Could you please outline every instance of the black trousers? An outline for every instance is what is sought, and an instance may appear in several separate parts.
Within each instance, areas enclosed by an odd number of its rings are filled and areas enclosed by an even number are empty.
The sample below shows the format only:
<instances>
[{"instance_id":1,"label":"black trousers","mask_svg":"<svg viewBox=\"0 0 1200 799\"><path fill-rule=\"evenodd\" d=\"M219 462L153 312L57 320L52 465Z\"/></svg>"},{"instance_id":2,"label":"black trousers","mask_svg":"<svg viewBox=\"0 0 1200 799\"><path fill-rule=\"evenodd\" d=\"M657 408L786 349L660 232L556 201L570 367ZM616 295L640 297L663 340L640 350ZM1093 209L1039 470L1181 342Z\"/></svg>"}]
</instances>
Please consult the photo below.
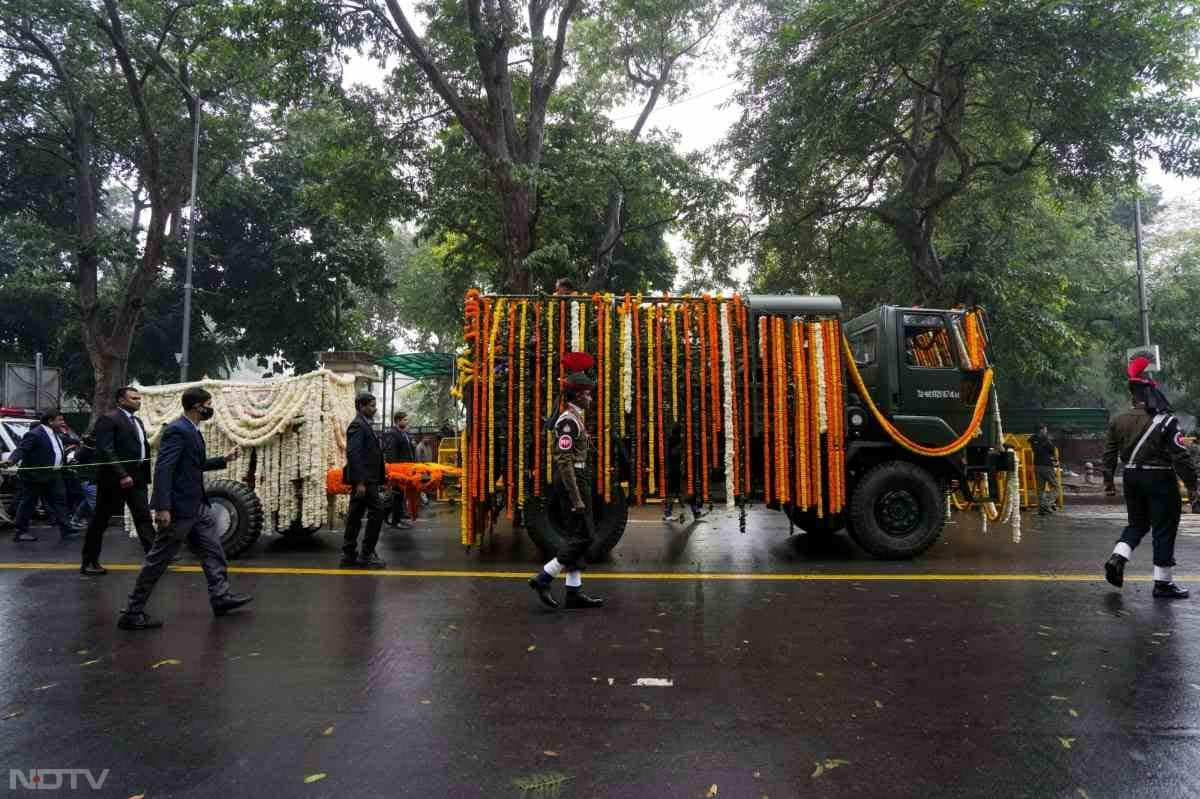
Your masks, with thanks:
<instances>
[{"instance_id":1,"label":"black trousers","mask_svg":"<svg viewBox=\"0 0 1200 799\"><path fill-rule=\"evenodd\" d=\"M83 565L98 561L101 553L103 537L113 514L123 513L125 506L129 508L143 550L148 553L156 537L148 502L147 487L136 480L130 488L122 489L118 483L105 479L98 483L96 509L87 530L82 552Z\"/></svg>"},{"instance_id":2,"label":"black trousers","mask_svg":"<svg viewBox=\"0 0 1200 799\"><path fill-rule=\"evenodd\" d=\"M155 537L129 598L125 613L131 616L137 616L142 613L156 584L178 552L185 539L192 550L201 557L201 566L207 582L210 603L214 603L229 592L230 588L227 573L227 565L215 519L209 506L202 504L195 518L172 519L171 525L164 529L156 530Z\"/></svg>"},{"instance_id":3,"label":"black trousers","mask_svg":"<svg viewBox=\"0 0 1200 799\"><path fill-rule=\"evenodd\" d=\"M366 530L363 539L362 552L364 556L375 552L383 521L384 508L378 483L367 483L365 492L361 498L351 493L350 507L346 522L343 551L348 557L357 554L358 539L364 513L367 519Z\"/></svg>"},{"instance_id":4,"label":"black trousers","mask_svg":"<svg viewBox=\"0 0 1200 799\"><path fill-rule=\"evenodd\" d=\"M564 541L555 558L569 571L585 569L586 554L594 539L594 529L592 483L590 472L576 471L576 478L585 507L582 512L574 512L568 491L555 481L554 487L561 517L566 525L564 532Z\"/></svg>"},{"instance_id":5,"label":"black trousers","mask_svg":"<svg viewBox=\"0 0 1200 799\"><path fill-rule=\"evenodd\" d=\"M1128 524L1119 540L1135 549L1148 532L1152 532L1153 550L1153 565L1166 568L1176 565L1174 557L1175 543L1181 515L1181 499L1174 470L1139 470L1125 469L1123 477L1124 494L1128 517Z\"/></svg>"},{"instance_id":6,"label":"black trousers","mask_svg":"<svg viewBox=\"0 0 1200 799\"><path fill-rule=\"evenodd\" d=\"M35 481L22 478L22 498L17 510L15 521L15 528L20 533L27 532L39 500L43 501L63 535L69 535L72 531L68 523L69 513L66 504L66 491L62 477L55 473L52 477Z\"/></svg>"}]
</instances>

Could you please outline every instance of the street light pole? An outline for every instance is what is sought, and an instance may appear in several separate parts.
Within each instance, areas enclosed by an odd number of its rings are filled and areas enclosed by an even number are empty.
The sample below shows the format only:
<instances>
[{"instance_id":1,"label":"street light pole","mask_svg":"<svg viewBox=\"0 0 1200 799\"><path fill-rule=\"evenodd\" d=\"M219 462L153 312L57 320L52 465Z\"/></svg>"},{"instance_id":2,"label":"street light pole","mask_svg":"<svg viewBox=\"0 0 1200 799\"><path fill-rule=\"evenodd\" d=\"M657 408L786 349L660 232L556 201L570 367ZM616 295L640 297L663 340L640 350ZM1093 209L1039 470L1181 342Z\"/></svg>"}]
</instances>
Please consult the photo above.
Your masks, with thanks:
<instances>
[{"instance_id":1,"label":"street light pole","mask_svg":"<svg viewBox=\"0 0 1200 799\"><path fill-rule=\"evenodd\" d=\"M1136 260L1137 268L1138 294L1140 325L1143 346L1149 347L1151 342L1149 327L1149 311L1145 280L1142 247L1142 228L1140 204L1140 199L1135 198L1134 216Z\"/></svg>"},{"instance_id":2,"label":"street light pole","mask_svg":"<svg viewBox=\"0 0 1200 799\"><path fill-rule=\"evenodd\" d=\"M185 384L188 380L190 343L193 265L197 206L198 178L198 164L201 112L201 100L197 94L186 92L194 109L194 128L190 202L184 295L180 371L180 382Z\"/></svg>"}]
</instances>

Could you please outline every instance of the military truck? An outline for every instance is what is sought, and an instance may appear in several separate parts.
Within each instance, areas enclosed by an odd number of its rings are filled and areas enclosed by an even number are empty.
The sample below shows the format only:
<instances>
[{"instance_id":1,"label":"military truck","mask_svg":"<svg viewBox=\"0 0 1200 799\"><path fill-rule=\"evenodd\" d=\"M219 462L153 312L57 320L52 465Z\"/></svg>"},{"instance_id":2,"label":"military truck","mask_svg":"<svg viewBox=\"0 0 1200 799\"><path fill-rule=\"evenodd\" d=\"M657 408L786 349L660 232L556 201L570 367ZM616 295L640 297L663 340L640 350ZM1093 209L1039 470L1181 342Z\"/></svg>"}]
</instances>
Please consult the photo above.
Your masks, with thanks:
<instances>
[{"instance_id":1,"label":"military truck","mask_svg":"<svg viewBox=\"0 0 1200 799\"><path fill-rule=\"evenodd\" d=\"M465 408L462 543L476 544L503 514L521 522L544 555L557 550L564 526L548 475L553 443L544 423L558 408L562 354L579 350L595 356L596 405L585 418L596 445L592 510L596 539L588 558L603 559L624 535L629 505L676 496L742 509L757 501L787 514L794 525L815 536L845 529L861 547L879 558L911 558L930 548L943 530L948 492L983 485L981 499L998 500L1000 474L1014 468L1013 457L1002 448L983 313L976 311L883 306L843 324L841 300L828 296L640 297L603 295L501 296L472 292L466 298L466 356L459 361L459 389Z\"/></svg>"}]
</instances>

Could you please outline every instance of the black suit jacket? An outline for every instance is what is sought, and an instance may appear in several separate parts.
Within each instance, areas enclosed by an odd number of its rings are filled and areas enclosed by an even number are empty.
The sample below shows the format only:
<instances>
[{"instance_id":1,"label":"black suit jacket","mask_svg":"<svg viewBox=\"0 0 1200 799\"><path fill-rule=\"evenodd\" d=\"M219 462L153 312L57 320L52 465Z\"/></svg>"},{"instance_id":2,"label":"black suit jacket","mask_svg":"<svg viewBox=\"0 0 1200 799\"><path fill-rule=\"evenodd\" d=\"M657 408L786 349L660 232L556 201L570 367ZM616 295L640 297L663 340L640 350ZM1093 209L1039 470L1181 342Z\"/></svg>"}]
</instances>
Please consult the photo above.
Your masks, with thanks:
<instances>
[{"instance_id":1,"label":"black suit jacket","mask_svg":"<svg viewBox=\"0 0 1200 799\"><path fill-rule=\"evenodd\" d=\"M96 459L95 463L100 466L98 479L105 484L115 484L127 476L132 477L137 485L147 485L150 480L149 442L146 436L146 458L135 463L119 463L118 461L139 461L141 450L136 425L141 425L140 420L131 421L124 411L117 409L101 416L96 422L93 433L95 439Z\"/></svg>"},{"instance_id":2,"label":"black suit jacket","mask_svg":"<svg viewBox=\"0 0 1200 799\"><path fill-rule=\"evenodd\" d=\"M349 426L347 432L347 461L343 474L344 482L352 487L362 483L384 483L385 475L383 453L379 440L368 419L359 414Z\"/></svg>"},{"instance_id":3,"label":"black suit jacket","mask_svg":"<svg viewBox=\"0 0 1200 799\"><path fill-rule=\"evenodd\" d=\"M417 461L415 447L411 435L406 431L402 431L394 427L385 434L385 460L389 463L413 462Z\"/></svg>"},{"instance_id":4,"label":"black suit jacket","mask_svg":"<svg viewBox=\"0 0 1200 799\"><path fill-rule=\"evenodd\" d=\"M186 417L181 416L167 426L163 432L155 465L151 507L155 510L171 511L173 520L196 518L202 505L208 504L203 481L203 472L226 468L225 457L207 458L204 438Z\"/></svg>"},{"instance_id":5,"label":"black suit jacket","mask_svg":"<svg viewBox=\"0 0 1200 799\"><path fill-rule=\"evenodd\" d=\"M19 473L24 480L34 483L46 483L62 476L62 472L49 468L55 464L55 451L47 436L47 431L58 440L63 451L63 462L65 466L66 445L62 443L56 432L42 425L34 425L24 436L10 457L11 462L18 463L23 467Z\"/></svg>"}]
</instances>

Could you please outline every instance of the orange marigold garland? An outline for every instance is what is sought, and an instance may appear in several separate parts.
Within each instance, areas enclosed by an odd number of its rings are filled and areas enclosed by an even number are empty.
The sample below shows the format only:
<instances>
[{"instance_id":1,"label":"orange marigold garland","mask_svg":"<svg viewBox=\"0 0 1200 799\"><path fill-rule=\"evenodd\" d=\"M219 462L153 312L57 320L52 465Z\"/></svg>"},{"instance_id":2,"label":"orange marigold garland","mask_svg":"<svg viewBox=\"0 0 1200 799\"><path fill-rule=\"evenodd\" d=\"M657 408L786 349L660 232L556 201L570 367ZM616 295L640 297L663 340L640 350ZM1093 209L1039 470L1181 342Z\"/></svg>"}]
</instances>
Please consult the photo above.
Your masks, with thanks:
<instances>
[{"instance_id":1,"label":"orange marigold garland","mask_svg":"<svg viewBox=\"0 0 1200 799\"><path fill-rule=\"evenodd\" d=\"M697 304L696 311L697 334L699 347L698 356L699 369L698 384L700 399L700 419L698 431L701 445L700 460L700 488L703 501L709 502L709 476L711 468L709 442L711 438L708 401L710 394L708 382L713 377L707 374L709 355L707 344L707 318L704 304Z\"/></svg>"},{"instance_id":2,"label":"orange marigold garland","mask_svg":"<svg viewBox=\"0 0 1200 799\"><path fill-rule=\"evenodd\" d=\"M642 358L639 310L642 298L639 294L631 309L631 322L633 342L633 355L634 377L632 396L635 411L634 434L636 441L635 454L635 494L637 503L642 505L644 498L644 489L643 472L644 466L643 455L644 449L643 445L642 402L644 398L642 388Z\"/></svg>"},{"instance_id":3,"label":"orange marigold garland","mask_svg":"<svg viewBox=\"0 0 1200 799\"><path fill-rule=\"evenodd\" d=\"M706 312L707 338L709 345L710 406L713 418L711 434L712 438L711 449L712 464L717 464L718 434L722 428L723 418L721 401L720 356L717 311L713 297L708 294L704 295Z\"/></svg>"},{"instance_id":4,"label":"orange marigold garland","mask_svg":"<svg viewBox=\"0 0 1200 799\"><path fill-rule=\"evenodd\" d=\"M663 371L665 356L663 349L663 312L665 308L661 306L656 306L654 327L657 358L656 365L657 395L658 399L657 430L658 457L659 467L658 495L665 500L667 496L667 470L664 425L667 409L664 400L664 378Z\"/></svg>"},{"instance_id":5,"label":"orange marigold garland","mask_svg":"<svg viewBox=\"0 0 1200 799\"><path fill-rule=\"evenodd\" d=\"M845 434L844 391L840 352L841 333L839 320L828 320L825 338L829 407L828 413L830 430L829 441L831 483L830 498L830 513L838 513L843 510L845 498L845 451L844 446Z\"/></svg>"},{"instance_id":6,"label":"orange marigold garland","mask_svg":"<svg viewBox=\"0 0 1200 799\"><path fill-rule=\"evenodd\" d=\"M525 390L526 384L526 330L528 303L523 299L520 306L518 344L517 396L518 416L516 443L517 448L516 461L516 503L518 508L525 508L525 444L526 414ZM513 440L510 434L510 445Z\"/></svg>"},{"instance_id":7,"label":"orange marigold garland","mask_svg":"<svg viewBox=\"0 0 1200 799\"><path fill-rule=\"evenodd\" d=\"M505 450L506 462L505 497L506 518L513 520L515 491L514 486L515 446L514 407L516 374L515 343L517 312L517 305L510 303L508 315L508 360L506 366L506 385L507 419Z\"/></svg>"},{"instance_id":8,"label":"orange marigold garland","mask_svg":"<svg viewBox=\"0 0 1200 799\"><path fill-rule=\"evenodd\" d=\"M555 336L555 320L557 304L554 300L546 302L545 348L546 370L546 382L544 400L544 412L543 419L548 418L554 410L553 405L555 395L554 386L555 369L553 365L552 354L556 351ZM554 437L552 432L543 430L541 436L544 441L543 450L546 467L544 479L547 485L551 483L553 474L552 461L552 442Z\"/></svg>"},{"instance_id":9,"label":"orange marigold garland","mask_svg":"<svg viewBox=\"0 0 1200 799\"><path fill-rule=\"evenodd\" d=\"M751 441L750 431L751 405L750 385L751 379L751 362L749 352L749 334L747 310L739 295L735 295L735 301L738 313L738 320L742 357L741 365L743 400L742 429L743 433L741 445L743 474L742 491L743 495L748 495L751 490L751 457L750 453Z\"/></svg>"},{"instance_id":10,"label":"orange marigold garland","mask_svg":"<svg viewBox=\"0 0 1200 799\"><path fill-rule=\"evenodd\" d=\"M656 467L657 463L656 417L661 416L661 412L657 413L656 378L657 364L654 330L654 324L657 305L652 303L645 309L646 341L647 426L647 495L656 494L658 484Z\"/></svg>"},{"instance_id":11,"label":"orange marigold garland","mask_svg":"<svg viewBox=\"0 0 1200 799\"><path fill-rule=\"evenodd\" d=\"M542 425L538 423L538 416L541 405L541 356L542 334L541 322L542 318L541 303L533 300L534 324L534 331L533 346L535 369L533 388L532 408L534 423L534 435L532 440L533 458L532 490L535 497L541 496L541 455L543 450L542 441L545 437L542 431Z\"/></svg>"},{"instance_id":12,"label":"orange marigold garland","mask_svg":"<svg viewBox=\"0 0 1200 799\"><path fill-rule=\"evenodd\" d=\"M820 378L816 346L818 323L811 322L807 324L808 342L808 360L810 391L810 450L812 462L812 477L813 499L817 509L816 513L818 518L824 518L823 479L823 467L821 455L819 393L818 382Z\"/></svg>"},{"instance_id":13,"label":"orange marigold garland","mask_svg":"<svg viewBox=\"0 0 1200 799\"><path fill-rule=\"evenodd\" d=\"M811 506L810 489L807 414L808 397L803 343L802 322L797 319L791 319L791 339L795 396L794 418L796 465L796 494L793 504L802 509L806 509Z\"/></svg>"},{"instance_id":14,"label":"orange marigold garland","mask_svg":"<svg viewBox=\"0 0 1200 799\"><path fill-rule=\"evenodd\" d=\"M772 390L770 370L770 328L768 319L761 315L758 319L759 333L759 357L762 375L762 422L764 493L764 500L769 503L775 500L775 487L772 479L774 471L771 453L772 447L772 423L771 410Z\"/></svg>"},{"instance_id":15,"label":"orange marigold garland","mask_svg":"<svg viewBox=\"0 0 1200 799\"><path fill-rule=\"evenodd\" d=\"M775 368L777 392L776 397L778 456L778 490L780 502L787 503L791 500L790 473L790 460L792 448L789 439L788 394L788 374L786 358L787 342L784 319L780 317L773 317L774 330L773 339L775 354Z\"/></svg>"},{"instance_id":16,"label":"orange marigold garland","mask_svg":"<svg viewBox=\"0 0 1200 799\"><path fill-rule=\"evenodd\" d=\"M605 388L602 380L604 360L604 336L602 310L602 296L597 292L592 295L596 328L596 370L597 376L595 414L595 433L597 464L598 493L603 493L603 482L605 470L604 449L601 442L604 429L603 411L605 398Z\"/></svg>"},{"instance_id":17,"label":"orange marigold garland","mask_svg":"<svg viewBox=\"0 0 1200 799\"><path fill-rule=\"evenodd\" d=\"M695 493L694 486L693 421L691 335L691 305L685 302L682 306L682 327L684 350L684 371L685 385L684 396L686 431L685 451L686 455L686 482L687 498L693 497Z\"/></svg>"}]
</instances>

